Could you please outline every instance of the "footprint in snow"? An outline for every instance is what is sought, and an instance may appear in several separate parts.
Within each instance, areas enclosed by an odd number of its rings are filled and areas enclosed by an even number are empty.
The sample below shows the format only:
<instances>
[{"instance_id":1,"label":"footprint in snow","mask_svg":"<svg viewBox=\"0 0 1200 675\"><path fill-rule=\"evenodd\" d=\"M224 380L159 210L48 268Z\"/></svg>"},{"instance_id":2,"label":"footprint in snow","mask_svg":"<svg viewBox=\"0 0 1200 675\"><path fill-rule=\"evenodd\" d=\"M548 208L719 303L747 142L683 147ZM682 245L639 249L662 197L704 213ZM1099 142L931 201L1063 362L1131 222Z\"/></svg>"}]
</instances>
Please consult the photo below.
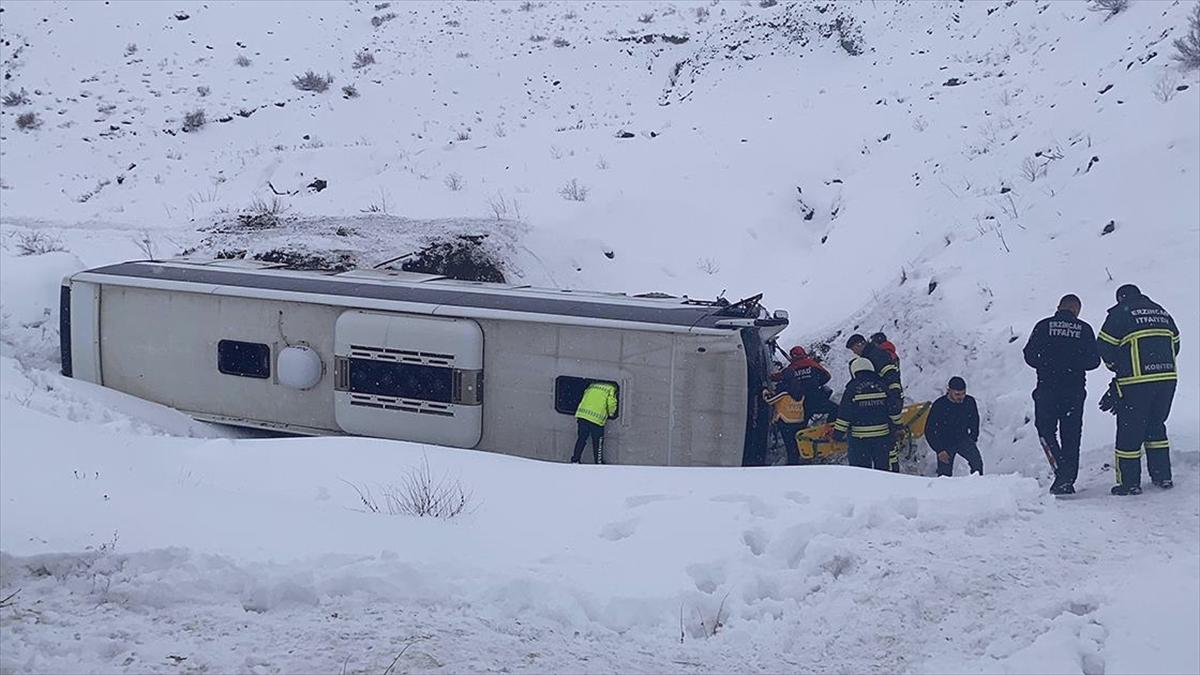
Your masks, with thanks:
<instances>
[{"instance_id":1,"label":"footprint in snow","mask_svg":"<svg viewBox=\"0 0 1200 675\"><path fill-rule=\"evenodd\" d=\"M1090 600L1086 599L1078 600L1074 599L1066 602L1057 608L1059 614L1064 613L1069 613L1078 616L1085 616L1094 612L1099 608L1098 604Z\"/></svg>"},{"instance_id":2,"label":"footprint in snow","mask_svg":"<svg viewBox=\"0 0 1200 675\"><path fill-rule=\"evenodd\" d=\"M745 505L750 514L756 517L768 518L772 518L776 516L777 512L775 508L769 505L761 498L749 495L731 494L729 495L722 495L711 498L712 502L724 502L741 503Z\"/></svg>"},{"instance_id":3,"label":"footprint in snow","mask_svg":"<svg viewBox=\"0 0 1200 675\"><path fill-rule=\"evenodd\" d=\"M611 541L618 541L630 537L635 533L638 519L627 519L629 520L618 521L606 524L601 529L599 535L602 538Z\"/></svg>"},{"instance_id":4,"label":"footprint in snow","mask_svg":"<svg viewBox=\"0 0 1200 675\"><path fill-rule=\"evenodd\" d=\"M713 594L720 586L726 582L727 576L725 567L718 563L698 563L687 566L686 572L692 578L697 590L707 594Z\"/></svg>"},{"instance_id":5,"label":"footprint in snow","mask_svg":"<svg viewBox=\"0 0 1200 675\"><path fill-rule=\"evenodd\" d=\"M763 530L759 528L754 528L743 532L742 537L742 541L749 549L754 556L760 556L765 552L770 540L770 536Z\"/></svg>"},{"instance_id":6,"label":"footprint in snow","mask_svg":"<svg viewBox=\"0 0 1200 675\"><path fill-rule=\"evenodd\" d=\"M625 505L628 508L634 508L656 502L674 500L678 499L678 496L662 495L637 495L626 498Z\"/></svg>"}]
</instances>

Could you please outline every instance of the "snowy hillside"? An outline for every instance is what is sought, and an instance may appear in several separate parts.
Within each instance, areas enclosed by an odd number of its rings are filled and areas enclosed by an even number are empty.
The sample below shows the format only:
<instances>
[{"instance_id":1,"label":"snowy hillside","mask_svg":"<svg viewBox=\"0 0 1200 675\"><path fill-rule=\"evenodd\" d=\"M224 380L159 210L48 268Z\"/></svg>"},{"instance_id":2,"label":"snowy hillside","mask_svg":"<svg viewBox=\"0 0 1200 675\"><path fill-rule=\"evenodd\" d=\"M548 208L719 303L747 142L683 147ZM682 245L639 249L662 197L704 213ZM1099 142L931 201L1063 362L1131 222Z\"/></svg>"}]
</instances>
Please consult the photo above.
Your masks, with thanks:
<instances>
[{"instance_id":1,"label":"snowy hillside","mask_svg":"<svg viewBox=\"0 0 1200 675\"><path fill-rule=\"evenodd\" d=\"M251 3L0 3L0 260L0 599L21 590L0 612L0 672L313 671L380 672L409 644L392 671L693 671L1196 672L1200 667L1200 369L1192 347L1200 329L1200 79L1170 59L1193 3L1137 0L1112 17L1083 3L998 0L960 3ZM502 274L535 285L737 298L764 290L766 304L792 312L782 344L829 345L831 369L843 383L846 335L885 330L900 349L909 397L928 400L958 373L981 404L987 478L950 480L870 475L838 467L725 471L571 467L364 439L254 439L58 375L57 290L62 275L95 265L194 251L253 255L282 250L372 264L460 234L481 235ZM1113 418L1094 409L1107 378L1093 374L1084 429L1083 496L1058 503L1043 496L1047 472L1031 422L1033 375L1019 355L1030 327L1068 291L1082 296L1083 318L1098 327L1118 285L1133 282L1173 313L1184 339L1170 429L1179 490L1119 504L1110 499ZM395 483L423 458L473 491L475 509L451 522L364 513L355 486ZM292 82L309 70L326 91L301 91ZM931 456L910 471L932 474Z\"/></svg>"}]
</instances>

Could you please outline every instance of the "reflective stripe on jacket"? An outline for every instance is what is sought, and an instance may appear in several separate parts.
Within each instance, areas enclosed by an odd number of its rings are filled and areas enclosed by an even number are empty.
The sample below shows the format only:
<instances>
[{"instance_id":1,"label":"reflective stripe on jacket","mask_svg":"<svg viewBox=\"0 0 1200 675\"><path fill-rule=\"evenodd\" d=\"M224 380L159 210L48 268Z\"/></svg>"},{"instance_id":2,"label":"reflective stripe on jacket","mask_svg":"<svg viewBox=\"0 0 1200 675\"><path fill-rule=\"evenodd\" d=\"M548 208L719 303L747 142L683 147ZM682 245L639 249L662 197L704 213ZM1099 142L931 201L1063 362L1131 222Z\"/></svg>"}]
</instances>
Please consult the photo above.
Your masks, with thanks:
<instances>
[{"instance_id":1,"label":"reflective stripe on jacket","mask_svg":"<svg viewBox=\"0 0 1200 675\"><path fill-rule=\"evenodd\" d=\"M1173 318L1160 306L1144 296L1137 296L1110 308L1107 317L1097 338L1097 348L1107 367L1116 373L1118 386L1177 380L1176 361L1180 343L1179 333Z\"/></svg>"},{"instance_id":2,"label":"reflective stripe on jacket","mask_svg":"<svg viewBox=\"0 0 1200 675\"><path fill-rule=\"evenodd\" d=\"M871 343L866 343L860 356L871 361L876 373L881 380L886 392L891 399L893 407L897 413L902 405L903 394L898 359L893 360L892 355L888 352Z\"/></svg>"},{"instance_id":3,"label":"reflective stripe on jacket","mask_svg":"<svg viewBox=\"0 0 1200 675\"><path fill-rule=\"evenodd\" d=\"M609 418L616 414L618 405L615 385L607 383L593 383L588 386L584 393L574 417L586 420L603 427Z\"/></svg>"},{"instance_id":4,"label":"reflective stripe on jacket","mask_svg":"<svg viewBox=\"0 0 1200 675\"><path fill-rule=\"evenodd\" d=\"M885 437L891 434L893 426L900 424L899 413L891 413L893 396L887 393L883 383L878 376L871 372L865 371L857 374L847 386L843 394L837 418L833 425L833 434L836 439L841 439L848 435L854 438L876 438Z\"/></svg>"}]
</instances>

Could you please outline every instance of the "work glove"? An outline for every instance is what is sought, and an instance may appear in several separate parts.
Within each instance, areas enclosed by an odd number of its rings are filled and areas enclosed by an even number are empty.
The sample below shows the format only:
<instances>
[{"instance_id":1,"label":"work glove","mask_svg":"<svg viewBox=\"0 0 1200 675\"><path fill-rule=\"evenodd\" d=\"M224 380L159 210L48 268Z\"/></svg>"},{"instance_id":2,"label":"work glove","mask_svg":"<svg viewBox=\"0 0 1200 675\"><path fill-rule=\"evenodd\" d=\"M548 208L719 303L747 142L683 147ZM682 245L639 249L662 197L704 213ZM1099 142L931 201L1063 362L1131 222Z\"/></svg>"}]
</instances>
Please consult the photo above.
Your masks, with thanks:
<instances>
[{"instance_id":1,"label":"work glove","mask_svg":"<svg viewBox=\"0 0 1200 675\"><path fill-rule=\"evenodd\" d=\"M1101 398L1098 405L1101 411L1108 412L1115 415L1117 411L1116 409L1120 401L1120 395L1116 385L1116 381L1114 378L1110 383L1106 392Z\"/></svg>"}]
</instances>

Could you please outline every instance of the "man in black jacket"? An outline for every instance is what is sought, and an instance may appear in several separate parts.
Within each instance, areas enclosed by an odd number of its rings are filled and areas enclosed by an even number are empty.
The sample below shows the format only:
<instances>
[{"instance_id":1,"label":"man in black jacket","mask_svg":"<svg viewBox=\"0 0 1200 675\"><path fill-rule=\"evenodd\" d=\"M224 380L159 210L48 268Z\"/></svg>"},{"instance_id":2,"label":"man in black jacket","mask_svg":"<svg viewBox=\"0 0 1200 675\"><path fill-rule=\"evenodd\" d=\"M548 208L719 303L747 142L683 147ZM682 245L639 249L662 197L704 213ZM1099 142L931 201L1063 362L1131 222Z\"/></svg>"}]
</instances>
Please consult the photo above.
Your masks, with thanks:
<instances>
[{"instance_id":1,"label":"man in black jacket","mask_svg":"<svg viewBox=\"0 0 1200 675\"><path fill-rule=\"evenodd\" d=\"M889 471L890 466L889 453L893 447L892 437L899 425L899 417L890 413L889 395L868 358L857 357L850 362L851 380L847 385L842 397L837 418L833 426L833 437L837 440L848 440L848 463L853 466Z\"/></svg>"},{"instance_id":2,"label":"man in black jacket","mask_svg":"<svg viewBox=\"0 0 1200 675\"><path fill-rule=\"evenodd\" d=\"M1165 423L1169 415L1177 380L1176 359L1180 344L1180 336L1173 318L1159 305L1141 293L1137 286L1125 284L1116 291L1117 304L1111 308L1098 336L1097 347L1106 366L1116 374L1116 386L1120 400L1117 406L1117 430L1115 446L1117 484L1112 489L1113 495L1135 495L1141 493L1141 453L1145 447L1147 468L1154 484L1165 489L1173 487L1167 433Z\"/></svg>"},{"instance_id":3,"label":"man in black jacket","mask_svg":"<svg viewBox=\"0 0 1200 675\"><path fill-rule=\"evenodd\" d=\"M1085 380L1087 371L1097 368L1100 362L1093 330L1089 324L1079 319L1081 303L1077 295L1069 294L1061 297L1056 314L1037 322L1024 349L1024 359L1037 373L1037 386L1033 393L1035 405L1035 425L1043 449L1055 470L1055 478L1050 488L1051 494L1073 494L1078 471L1083 409L1086 396Z\"/></svg>"},{"instance_id":4,"label":"man in black jacket","mask_svg":"<svg viewBox=\"0 0 1200 675\"><path fill-rule=\"evenodd\" d=\"M977 446L980 425L976 399L966 394L966 383L960 376L954 376L948 382L947 393L934 402L928 415L925 431L926 438L930 446L937 454L937 476L952 476L955 455L962 456L968 463L971 473L983 474L982 458Z\"/></svg>"},{"instance_id":5,"label":"man in black jacket","mask_svg":"<svg viewBox=\"0 0 1200 675\"><path fill-rule=\"evenodd\" d=\"M846 345L857 357L867 359L872 365L876 374L880 379L887 395L889 415L899 415L903 407L903 393L898 365L893 361L891 354L873 343L867 341L865 337L860 334L854 334L848 340ZM891 472L899 472L899 459L897 450L894 446L889 455L890 468Z\"/></svg>"}]
</instances>

